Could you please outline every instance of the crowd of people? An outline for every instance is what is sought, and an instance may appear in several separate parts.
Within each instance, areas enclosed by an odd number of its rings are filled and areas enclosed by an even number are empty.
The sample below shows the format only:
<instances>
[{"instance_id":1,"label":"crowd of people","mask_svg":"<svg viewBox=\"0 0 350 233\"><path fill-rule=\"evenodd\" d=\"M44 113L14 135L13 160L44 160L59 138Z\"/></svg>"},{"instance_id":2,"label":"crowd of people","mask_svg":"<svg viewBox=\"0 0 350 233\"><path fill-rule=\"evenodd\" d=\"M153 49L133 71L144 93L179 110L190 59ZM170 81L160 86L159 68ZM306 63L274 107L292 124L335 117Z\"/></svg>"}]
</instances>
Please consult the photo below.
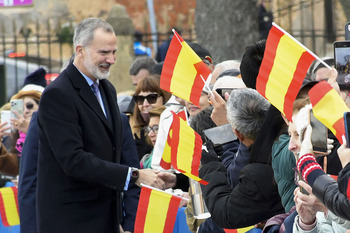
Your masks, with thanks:
<instances>
[{"instance_id":1,"label":"crowd of people","mask_svg":"<svg viewBox=\"0 0 350 233\"><path fill-rule=\"evenodd\" d=\"M216 61L207 49L197 43L189 42L188 44L212 72L210 84L202 91L198 106L160 89L163 61L157 61L148 54L139 54L132 63L129 74L135 89L131 95L117 95L115 88L108 80L110 66L114 64L117 56L117 43L114 31L110 24L100 18L88 18L80 22L74 33L74 57L57 78L46 87L45 72L42 68L28 76L22 89L10 99L23 99L23 116L17 112L10 122L0 122L0 173L12 176L19 175L18 196L21 232L117 232L133 232L141 186L145 184L184 198L179 207L185 207L187 232L225 232L230 229L250 227L249 232L287 232L350 232L350 149L329 131L327 156L313 153L311 137L312 128L307 120L311 109L308 91L320 81L327 81L336 89L349 106L349 91L337 88L336 71L325 68L323 64L317 61L312 64L293 104L293 121L288 120L256 90L256 81L267 41L261 40L247 47L241 60ZM210 217L205 219L197 218L195 211L196 203L191 198L193 192L189 178L175 169L165 170L159 165L172 121L173 112L185 120L202 137L203 145L199 177L209 183L201 186L201 194ZM222 144L215 144L203 133L207 129L215 129L227 125L237 137ZM325 58L327 65L334 65L333 58ZM11 101L0 110L10 110Z\"/></svg>"}]
</instances>

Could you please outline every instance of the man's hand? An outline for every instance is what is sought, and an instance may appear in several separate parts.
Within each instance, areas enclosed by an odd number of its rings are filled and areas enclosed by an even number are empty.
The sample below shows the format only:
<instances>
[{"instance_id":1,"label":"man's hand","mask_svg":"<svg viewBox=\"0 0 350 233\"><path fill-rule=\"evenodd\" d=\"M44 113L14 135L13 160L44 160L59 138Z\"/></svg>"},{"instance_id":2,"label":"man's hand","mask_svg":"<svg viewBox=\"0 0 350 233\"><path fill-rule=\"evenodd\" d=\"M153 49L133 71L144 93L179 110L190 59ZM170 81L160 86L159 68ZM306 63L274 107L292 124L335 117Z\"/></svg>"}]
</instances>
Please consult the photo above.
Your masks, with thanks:
<instances>
[{"instance_id":1,"label":"man's hand","mask_svg":"<svg viewBox=\"0 0 350 233\"><path fill-rule=\"evenodd\" d=\"M213 112L212 110L211 118L213 121L217 126L224 125L229 123L227 119L226 101L215 91L212 92L214 96L215 97L211 96L209 98L213 107Z\"/></svg>"},{"instance_id":2,"label":"man's hand","mask_svg":"<svg viewBox=\"0 0 350 233\"><path fill-rule=\"evenodd\" d=\"M141 185L141 183L153 187L160 189L164 189L165 185L164 181L158 177L159 172L158 170L146 169L140 169L139 172L139 177L135 183L137 185L140 187Z\"/></svg>"},{"instance_id":3,"label":"man's hand","mask_svg":"<svg viewBox=\"0 0 350 233\"><path fill-rule=\"evenodd\" d=\"M158 178L160 178L164 183L164 189L171 188L175 187L176 183L176 175L172 173L168 172L160 172L157 174Z\"/></svg>"}]
</instances>

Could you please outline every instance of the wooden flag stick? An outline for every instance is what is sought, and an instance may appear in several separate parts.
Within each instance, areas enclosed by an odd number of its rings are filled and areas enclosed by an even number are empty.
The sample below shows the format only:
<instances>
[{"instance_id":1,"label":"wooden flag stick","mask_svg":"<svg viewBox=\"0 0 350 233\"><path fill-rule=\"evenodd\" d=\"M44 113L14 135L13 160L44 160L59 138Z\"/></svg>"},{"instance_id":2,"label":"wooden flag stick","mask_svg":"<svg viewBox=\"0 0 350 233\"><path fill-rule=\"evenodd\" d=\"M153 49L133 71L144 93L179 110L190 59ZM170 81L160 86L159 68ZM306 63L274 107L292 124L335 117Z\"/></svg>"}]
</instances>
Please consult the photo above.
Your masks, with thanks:
<instances>
[{"instance_id":1,"label":"wooden flag stick","mask_svg":"<svg viewBox=\"0 0 350 233\"><path fill-rule=\"evenodd\" d=\"M178 198L183 199L187 201L189 201L189 199L184 197L179 196L166 192L165 191L151 186L141 183L140 185L150 189L162 192L173 196Z\"/></svg>"}]
</instances>

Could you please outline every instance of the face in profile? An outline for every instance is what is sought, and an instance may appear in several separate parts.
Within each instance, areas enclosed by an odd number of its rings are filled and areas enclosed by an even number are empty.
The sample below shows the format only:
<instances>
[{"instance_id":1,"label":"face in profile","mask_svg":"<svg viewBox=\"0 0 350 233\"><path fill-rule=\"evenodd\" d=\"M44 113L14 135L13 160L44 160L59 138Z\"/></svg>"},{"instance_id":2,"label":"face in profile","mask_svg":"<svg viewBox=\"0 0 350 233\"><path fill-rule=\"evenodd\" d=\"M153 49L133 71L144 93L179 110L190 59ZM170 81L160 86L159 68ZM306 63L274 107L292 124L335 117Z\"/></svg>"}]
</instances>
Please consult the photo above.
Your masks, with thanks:
<instances>
[{"instance_id":1,"label":"face in profile","mask_svg":"<svg viewBox=\"0 0 350 233\"><path fill-rule=\"evenodd\" d=\"M199 107L189 102L185 101L187 110L190 116L192 117L196 115L202 110L209 107L210 105L208 101L209 100L208 95L207 93L203 92L202 93L199 102Z\"/></svg>"}]
</instances>

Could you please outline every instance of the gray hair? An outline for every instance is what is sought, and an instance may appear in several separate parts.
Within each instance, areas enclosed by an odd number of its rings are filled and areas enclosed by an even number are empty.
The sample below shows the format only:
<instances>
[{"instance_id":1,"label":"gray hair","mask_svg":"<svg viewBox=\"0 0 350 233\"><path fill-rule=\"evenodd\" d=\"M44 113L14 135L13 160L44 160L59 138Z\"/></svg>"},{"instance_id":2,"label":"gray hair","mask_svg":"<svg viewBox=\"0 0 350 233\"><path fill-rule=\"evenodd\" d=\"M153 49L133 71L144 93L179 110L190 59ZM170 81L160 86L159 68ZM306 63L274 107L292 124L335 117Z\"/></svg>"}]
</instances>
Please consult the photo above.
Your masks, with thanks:
<instances>
[{"instance_id":1,"label":"gray hair","mask_svg":"<svg viewBox=\"0 0 350 233\"><path fill-rule=\"evenodd\" d=\"M243 89L237 89L232 91L228 100L226 104L227 114L227 118L233 129L237 130L246 137L250 139L255 140L259 132L264 121L266 112L270 106L270 103L254 89L247 88Z\"/></svg>"},{"instance_id":2,"label":"gray hair","mask_svg":"<svg viewBox=\"0 0 350 233\"><path fill-rule=\"evenodd\" d=\"M137 75L141 69L145 69L148 70L151 75L153 72L153 70L156 64L156 61L152 58L145 56L141 56L143 57L139 57L134 60L130 68L129 73L131 75Z\"/></svg>"},{"instance_id":3,"label":"gray hair","mask_svg":"<svg viewBox=\"0 0 350 233\"><path fill-rule=\"evenodd\" d=\"M74 32L73 42L74 44L74 49L79 44L85 47L90 45L91 42L94 38L94 34L95 30L101 28L106 32L110 33L114 33L113 27L107 22L99 18L88 18L81 21L76 28Z\"/></svg>"}]
</instances>

